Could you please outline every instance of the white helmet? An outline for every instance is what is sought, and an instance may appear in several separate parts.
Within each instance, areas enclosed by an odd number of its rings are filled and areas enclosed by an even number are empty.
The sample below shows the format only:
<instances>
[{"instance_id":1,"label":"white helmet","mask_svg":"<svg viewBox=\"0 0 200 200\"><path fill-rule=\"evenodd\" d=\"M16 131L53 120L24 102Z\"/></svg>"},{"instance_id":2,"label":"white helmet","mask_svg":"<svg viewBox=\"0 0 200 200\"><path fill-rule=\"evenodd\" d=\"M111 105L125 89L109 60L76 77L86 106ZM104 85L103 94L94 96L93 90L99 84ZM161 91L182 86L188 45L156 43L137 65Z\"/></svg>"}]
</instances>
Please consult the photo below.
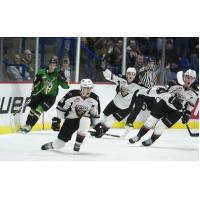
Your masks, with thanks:
<instances>
[{"instance_id":1,"label":"white helmet","mask_svg":"<svg viewBox=\"0 0 200 200\"><path fill-rule=\"evenodd\" d=\"M126 73L126 74L130 72L135 74L136 76L136 69L133 67L128 67Z\"/></svg>"},{"instance_id":2,"label":"white helmet","mask_svg":"<svg viewBox=\"0 0 200 200\"><path fill-rule=\"evenodd\" d=\"M194 77L192 78L196 79L196 71L189 69L184 73L184 79L186 75L189 76Z\"/></svg>"},{"instance_id":3,"label":"white helmet","mask_svg":"<svg viewBox=\"0 0 200 200\"><path fill-rule=\"evenodd\" d=\"M89 79L82 79L80 83L81 89L82 87L85 88L93 88L94 87L93 82Z\"/></svg>"}]
</instances>

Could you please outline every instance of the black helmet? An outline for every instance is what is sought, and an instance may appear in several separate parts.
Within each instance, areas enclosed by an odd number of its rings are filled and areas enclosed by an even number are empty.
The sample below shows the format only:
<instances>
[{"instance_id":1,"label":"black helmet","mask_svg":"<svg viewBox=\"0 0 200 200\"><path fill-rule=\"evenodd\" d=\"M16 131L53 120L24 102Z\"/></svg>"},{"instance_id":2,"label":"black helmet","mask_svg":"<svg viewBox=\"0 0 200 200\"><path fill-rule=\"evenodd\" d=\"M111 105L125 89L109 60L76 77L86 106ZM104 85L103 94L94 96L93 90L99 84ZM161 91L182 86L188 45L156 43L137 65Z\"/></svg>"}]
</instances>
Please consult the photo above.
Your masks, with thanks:
<instances>
[{"instance_id":1,"label":"black helmet","mask_svg":"<svg viewBox=\"0 0 200 200\"><path fill-rule=\"evenodd\" d=\"M148 57L147 62L156 62L156 59L153 57Z\"/></svg>"},{"instance_id":2,"label":"black helmet","mask_svg":"<svg viewBox=\"0 0 200 200\"><path fill-rule=\"evenodd\" d=\"M49 64L54 63L52 64L57 64L57 60L53 58L51 58L48 62Z\"/></svg>"}]
</instances>

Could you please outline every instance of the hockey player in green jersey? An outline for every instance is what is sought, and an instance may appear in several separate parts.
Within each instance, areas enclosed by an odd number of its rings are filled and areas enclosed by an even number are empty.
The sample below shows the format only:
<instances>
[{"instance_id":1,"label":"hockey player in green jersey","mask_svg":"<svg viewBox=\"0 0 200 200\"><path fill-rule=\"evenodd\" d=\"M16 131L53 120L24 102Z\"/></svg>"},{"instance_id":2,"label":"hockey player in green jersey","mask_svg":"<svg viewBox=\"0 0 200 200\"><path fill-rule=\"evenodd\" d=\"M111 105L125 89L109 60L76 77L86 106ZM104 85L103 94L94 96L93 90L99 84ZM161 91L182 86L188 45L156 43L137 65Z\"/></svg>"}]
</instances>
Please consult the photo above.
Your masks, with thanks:
<instances>
[{"instance_id":1,"label":"hockey player in green jersey","mask_svg":"<svg viewBox=\"0 0 200 200\"><path fill-rule=\"evenodd\" d=\"M54 59L50 59L48 63L48 69L39 69L34 81L33 82L33 86L29 104L28 105L31 109L26 121L26 125L22 128L21 127L20 132L25 134L29 132L39 119L41 114L51 108L55 102L57 94L58 94L58 90L59 84L63 89L68 89L69 85L65 77L64 72L57 69L57 61Z\"/></svg>"}]
</instances>

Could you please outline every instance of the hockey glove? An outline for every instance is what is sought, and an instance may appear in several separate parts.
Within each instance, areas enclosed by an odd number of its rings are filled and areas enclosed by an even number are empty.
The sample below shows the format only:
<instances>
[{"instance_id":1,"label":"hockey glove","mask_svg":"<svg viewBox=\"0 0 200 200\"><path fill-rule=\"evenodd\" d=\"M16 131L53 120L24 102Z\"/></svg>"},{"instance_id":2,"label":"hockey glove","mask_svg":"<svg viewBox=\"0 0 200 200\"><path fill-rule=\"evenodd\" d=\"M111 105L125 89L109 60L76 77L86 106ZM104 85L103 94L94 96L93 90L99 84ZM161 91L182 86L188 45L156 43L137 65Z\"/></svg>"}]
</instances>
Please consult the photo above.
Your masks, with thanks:
<instances>
[{"instance_id":1,"label":"hockey glove","mask_svg":"<svg viewBox=\"0 0 200 200\"><path fill-rule=\"evenodd\" d=\"M167 92L165 88L159 88L156 90L157 94L161 94Z\"/></svg>"},{"instance_id":2,"label":"hockey glove","mask_svg":"<svg viewBox=\"0 0 200 200\"><path fill-rule=\"evenodd\" d=\"M187 124L190 118L191 112L187 110L183 113L182 120L182 122L183 124Z\"/></svg>"},{"instance_id":3,"label":"hockey glove","mask_svg":"<svg viewBox=\"0 0 200 200\"><path fill-rule=\"evenodd\" d=\"M97 68L97 70L101 71L105 71L107 69L108 63L104 60L100 62L99 62L96 68Z\"/></svg>"},{"instance_id":4,"label":"hockey glove","mask_svg":"<svg viewBox=\"0 0 200 200\"><path fill-rule=\"evenodd\" d=\"M100 138L107 132L108 128L107 128L103 125L101 123L97 123L99 124L96 124L94 128L96 131L95 135L93 135L97 138Z\"/></svg>"},{"instance_id":5,"label":"hockey glove","mask_svg":"<svg viewBox=\"0 0 200 200\"><path fill-rule=\"evenodd\" d=\"M59 118L55 117L53 117L52 120L52 128L51 126L52 130L56 131L60 131L60 124L61 120Z\"/></svg>"},{"instance_id":6,"label":"hockey glove","mask_svg":"<svg viewBox=\"0 0 200 200\"><path fill-rule=\"evenodd\" d=\"M67 80L65 76L64 71L61 70L59 73L59 78L61 81L62 82L67 82Z\"/></svg>"},{"instance_id":7,"label":"hockey glove","mask_svg":"<svg viewBox=\"0 0 200 200\"><path fill-rule=\"evenodd\" d=\"M181 110L182 108L181 100L176 97L175 95L174 97L170 97L169 99L169 103L171 103L177 110Z\"/></svg>"}]
</instances>

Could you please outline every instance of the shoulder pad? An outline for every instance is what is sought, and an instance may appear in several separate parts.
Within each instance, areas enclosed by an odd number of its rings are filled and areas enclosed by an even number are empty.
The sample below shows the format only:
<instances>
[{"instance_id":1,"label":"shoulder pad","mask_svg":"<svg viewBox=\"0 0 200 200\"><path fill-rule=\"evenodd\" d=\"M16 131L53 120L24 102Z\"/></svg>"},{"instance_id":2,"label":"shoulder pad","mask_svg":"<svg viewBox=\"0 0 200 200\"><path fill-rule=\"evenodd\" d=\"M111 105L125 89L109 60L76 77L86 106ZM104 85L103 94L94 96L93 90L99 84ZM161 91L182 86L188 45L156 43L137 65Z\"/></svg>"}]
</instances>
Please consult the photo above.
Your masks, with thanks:
<instances>
[{"instance_id":1,"label":"shoulder pad","mask_svg":"<svg viewBox=\"0 0 200 200\"><path fill-rule=\"evenodd\" d=\"M93 92L92 91L90 97L96 100L97 101L99 101L99 96Z\"/></svg>"},{"instance_id":2,"label":"shoulder pad","mask_svg":"<svg viewBox=\"0 0 200 200\"><path fill-rule=\"evenodd\" d=\"M196 97L197 96L199 95L199 91L195 89L191 88L190 89L194 94L195 92Z\"/></svg>"},{"instance_id":3,"label":"shoulder pad","mask_svg":"<svg viewBox=\"0 0 200 200\"><path fill-rule=\"evenodd\" d=\"M66 99L76 96L80 96L80 90L76 89L78 90L75 89L73 90L72 90L68 92L67 93L64 97Z\"/></svg>"},{"instance_id":4,"label":"shoulder pad","mask_svg":"<svg viewBox=\"0 0 200 200\"><path fill-rule=\"evenodd\" d=\"M191 87L191 88L197 92L199 92L199 87L197 83L193 83Z\"/></svg>"},{"instance_id":5,"label":"shoulder pad","mask_svg":"<svg viewBox=\"0 0 200 200\"><path fill-rule=\"evenodd\" d=\"M39 75L44 74L46 69L38 69L37 75Z\"/></svg>"}]
</instances>

